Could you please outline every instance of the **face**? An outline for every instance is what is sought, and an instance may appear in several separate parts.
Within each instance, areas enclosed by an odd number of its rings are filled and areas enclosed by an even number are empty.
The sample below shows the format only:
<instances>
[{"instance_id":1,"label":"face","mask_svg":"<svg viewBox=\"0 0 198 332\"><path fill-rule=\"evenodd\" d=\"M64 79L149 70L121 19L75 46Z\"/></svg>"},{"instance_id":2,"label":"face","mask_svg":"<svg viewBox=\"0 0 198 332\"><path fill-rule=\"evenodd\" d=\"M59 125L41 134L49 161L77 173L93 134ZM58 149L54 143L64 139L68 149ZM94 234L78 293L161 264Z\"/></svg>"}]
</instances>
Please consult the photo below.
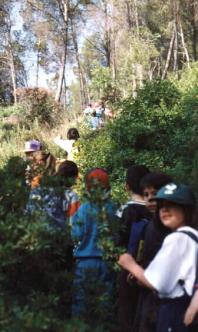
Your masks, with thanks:
<instances>
[{"instance_id":1,"label":"face","mask_svg":"<svg viewBox=\"0 0 198 332\"><path fill-rule=\"evenodd\" d=\"M159 202L159 215L160 219L164 226L165 226L171 229L172 230L176 230L176 229L185 225L184 216L184 211L182 207L174 203L166 201L163 201Z\"/></svg>"},{"instance_id":2,"label":"face","mask_svg":"<svg viewBox=\"0 0 198 332\"><path fill-rule=\"evenodd\" d=\"M38 156L40 155L34 157L34 162L36 165L40 165L44 166L45 164L45 160L41 157L43 156Z\"/></svg>"},{"instance_id":3,"label":"face","mask_svg":"<svg viewBox=\"0 0 198 332\"><path fill-rule=\"evenodd\" d=\"M31 161L33 160L34 156L34 151L29 151L31 152L25 152L26 158L26 160Z\"/></svg>"},{"instance_id":4,"label":"face","mask_svg":"<svg viewBox=\"0 0 198 332\"><path fill-rule=\"evenodd\" d=\"M149 200L153 198L157 192L157 191L154 187L150 186L152 187L145 187L143 191L143 196L146 203L146 205L152 214L154 214L156 210L157 205L156 201L155 201L150 202Z\"/></svg>"}]
</instances>

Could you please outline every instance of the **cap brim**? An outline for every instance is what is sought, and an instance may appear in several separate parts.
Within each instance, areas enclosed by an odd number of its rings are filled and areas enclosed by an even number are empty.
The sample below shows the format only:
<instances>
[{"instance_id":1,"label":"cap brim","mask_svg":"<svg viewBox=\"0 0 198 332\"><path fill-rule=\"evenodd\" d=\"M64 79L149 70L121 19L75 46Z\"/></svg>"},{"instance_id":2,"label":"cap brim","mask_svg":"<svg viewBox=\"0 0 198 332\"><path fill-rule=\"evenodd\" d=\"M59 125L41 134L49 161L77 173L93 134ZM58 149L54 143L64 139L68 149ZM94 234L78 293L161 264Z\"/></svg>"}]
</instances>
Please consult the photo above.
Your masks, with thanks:
<instances>
[{"instance_id":1,"label":"cap brim","mask_svg":"<svg viewBox=\"0 0 198 332\"><path fill-rule=\"evenodd\" d=\"M36 152L38 150L23 150L24 153L29 152Z\"/></svg>"},{"instance_id":2,"label":"cap brim","mask_svg":"<svg viewBox=\"0 0 198 332\"><path fill-rule=\"evenodd\" d=\"M195 206L195 203L191 202L183 201L184 200L173 199L153 197L153 198L150 199L149 202L153 202L154 201L158 202L161 201L165 201L174 203L178 205L182 205Z\"/></svg>"}]
</instances>

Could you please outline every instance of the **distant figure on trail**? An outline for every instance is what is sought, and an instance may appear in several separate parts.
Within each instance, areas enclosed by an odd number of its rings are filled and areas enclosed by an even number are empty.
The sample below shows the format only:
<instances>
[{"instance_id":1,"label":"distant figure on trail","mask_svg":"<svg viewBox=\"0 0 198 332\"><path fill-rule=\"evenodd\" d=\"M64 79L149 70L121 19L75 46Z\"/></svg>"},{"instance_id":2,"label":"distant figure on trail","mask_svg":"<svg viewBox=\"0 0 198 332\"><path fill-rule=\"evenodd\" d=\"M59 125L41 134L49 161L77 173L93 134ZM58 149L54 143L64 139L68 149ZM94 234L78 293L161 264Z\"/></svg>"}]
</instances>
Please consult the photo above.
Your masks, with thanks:
<instances>
[{"instance_id":1,"label":"distant figure on trail","mask_svg":"<svg viewBox=\"0 0 198 332\"><path fill-rule=\"evenodd\" d=\"M110 120L114 118L115 118L115 116L111 109L106 107L105 108L105 112L104 110L105 118Z\"/></svg>"},{"instance_id":2,"label":"distant figure on trail","mask_svg":"<svg viewBox=\"0 0 198 332\"><path fill-rule=\"evenodd\" d=\"M76 142L80 137L78 130L75 128L70 128L67 133L67 138L66 140L61 138L62 137L58 136L54 139L55 144L56 144L61 148L66 151L66 156L68 160L73 160L74 158L75 153L78 153L78 148L75 144Z\"/></svg>"},{"instance_id":3,"label":"distant figure on trail","mask_svg":"<svg viewBox=\"0 0 198 332\"><path fill-rule=\"evenodd\" d=\"M91 103L89 104L88 104L86 108L83 110L83 114L86 116L92 115L93 111L93 108Z\"/></svg>"},{"instance_id":4,"label":"distant figure on trail","mask_svg":"<svg viewBox=\"0 0 198 332\"><path fill-rule=\"evenodd\" d=\"M96 116L99 120L99 126L100 128L104 126L105 116L105 107L103 102L99 101L98 103L97 101L94 105L94 109L96 113Z\"/></svg>"},{"instance_id":5,"label":"distant figure on trail","mask_svg":"<svg viewBox=\"0 0 198 332\"><path fill-rule=\"evenodd\" d=\"M98 130L96 129L100 128L100 119L97 117L96 112L97 111L93 111L92 115L90 119L90 123L91 127L93 130Z\"/></svg>"}]
</instances>

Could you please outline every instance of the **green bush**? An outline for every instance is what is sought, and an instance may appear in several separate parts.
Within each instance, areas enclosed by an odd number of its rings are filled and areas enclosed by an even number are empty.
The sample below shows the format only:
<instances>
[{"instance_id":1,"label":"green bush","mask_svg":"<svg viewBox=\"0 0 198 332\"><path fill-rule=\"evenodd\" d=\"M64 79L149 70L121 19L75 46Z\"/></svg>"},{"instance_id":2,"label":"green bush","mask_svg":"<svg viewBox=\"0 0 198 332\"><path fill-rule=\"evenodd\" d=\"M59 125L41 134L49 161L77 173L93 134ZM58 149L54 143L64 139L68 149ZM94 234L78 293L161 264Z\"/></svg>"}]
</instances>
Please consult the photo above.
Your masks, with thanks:
<instances>
[{"instance_id":1,"label":"green bush","mask_svg":"<svg viewBox=\"0 0 198 332\"><path fill-rule=\"evenodd\" d=\"M125 172L127 167L134 164L143 164L154 170L159 170L167 172L171 175L178 181L183 181L194 185L195 190L197 190L197 141L196 137L197 125L197 87L186 92L182 91L173 83L168 81L157 81L149 82L140 90L136 99L130 98L124 100L117 105L117 118L103 129L98 132L92 132L81 140L81 152L79 158L79 163L81 163L81 168L85 171L89 168L99 166L106 168L109 172L112 182L113 194L118 200L122 201L124 196L124 190L123 185Z\"/></svg>"},{"instance_id":2,"label":"green bush","mask_svg":"<svg viewBox=\"0 0 198 332\"><path fill-rule=\"evenodd\" d=\"M20 104L23 106L23 111L22 115L26 123L30 125L36 118L39 124L48 125L49 127L53 127L57 125L60 120L61 116L61 108L60 104L56 103L52 94L44 88L20 88L22 89L17 89L17 93Z\"/></svg>"}]
</instances>

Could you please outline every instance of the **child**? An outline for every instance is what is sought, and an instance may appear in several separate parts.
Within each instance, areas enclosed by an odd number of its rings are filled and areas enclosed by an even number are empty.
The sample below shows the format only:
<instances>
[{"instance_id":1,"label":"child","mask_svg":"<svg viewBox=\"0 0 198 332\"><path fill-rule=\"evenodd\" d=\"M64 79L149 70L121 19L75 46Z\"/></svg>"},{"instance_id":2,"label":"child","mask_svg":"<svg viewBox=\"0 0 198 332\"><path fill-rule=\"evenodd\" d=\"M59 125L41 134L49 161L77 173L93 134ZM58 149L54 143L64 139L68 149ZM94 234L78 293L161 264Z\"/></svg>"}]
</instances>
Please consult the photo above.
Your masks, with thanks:
<instances>
[{"instance_id":1,"label":"child","mask_svg":"<svg viewBox=\"0 0 198 332\"><path fill-rule=\"evenodd\" d=\"M134 165L129 167L126 174L126 188L129 193L130 201L119 209L116 214L120 220L121 229L120 240L120 245L130 252L130 239L131 229L133 225L137 222L141 223L142 220L149 220L151 216L145 205L140 186L140 181L149 171L147 167L140 165ZM120 277L119 298L119 306L118 310L120 327L122 331L126 332L130 331L132 325L137 304L137 301L139 293L139 285L134 285L133 287L127 282L128 272L122 269ZM132 234L134 238L136 234Z\"/></svg>"},{"instance_id":2,"label":"child","mask_svg":"<svg viewBox=\"0 0 198 332\"><path fill-rule=\"evenodd\" d=\"M24 152L26 156L27 161L28 160L31 160L34 154L34 152L42 150L42 146L40 142L37 140L28 140L30 141L26 141L25 144Z\"/></svg>"},{"instance_id":3,"label":"child","mask_svg":"<svg viewBox=\"0 0 198 332\"><path fill-rule=\"evenodd\" d=\"M197 225L194 218L195 208L195 196L189 187L185 185L178 185L171 183L161 188L154 199L157 201L157 214L159 217L159 224L169 228L173 232L165 238L161 248L147 268L145 270L135 262L134 258L128 254L120 255L119 264L126 269L140 282L145 286L158 293L160 301L156 332L168 332L166 331L183 332L192 331L190 327L186 327L183 322L184 314L189 304L195 282L197 258L197 243L188 235L183 232L188 231L198 236Z\"/></svg>"},{"instance_id":4,"label":"child","mask_svg":"<svg viewBox=\"0 0 198 332\"><path fill-rule=\"evenodd\" d=\"M30 163L32 162L35 152L42 150L42 146L41 143L37 140L28 140L30 141L26 141L25 144L24 152L26 157L26 161ZM28 164L25 171L25 175L26 183L28 186L31 185L32 176L32 172L31 165Z\"/></svg>"},{"instance_id":5,"label":"child","mask_svg":"<svg viewBox=\"0 0 198 332\"><path fill-rule=\"evenodd\" d=\"M159 250L166 235L170 232L168 228L156 227L155 223L154 223L157 205L157 203L153 199L157 192L164 186L172 181L172 178L168 175L161 172L151 172L144 176L141 181L140 185L146 205L152 216L152 220L147 226L145 234L144 253L143 262L142 260L143 267L147 267L158 251Z\"/></svg>"},{"instance_id":6,"label":"child","mask_svg":"<svg viewBox=\"0 0 198 332\"><path fill-rule=\"evenodd\" d=\"M51 153L42 151L36 151L33 156L32 159L32 164L31 166L32 170L31 189L34 189L38 187L39 186L43 176L48 175L50 176L55 175L56 164L56 160L54 156Z\"/></svg>"},{"instance_id":7,"label":"child","mask_svg":"<svg viewBox=\"0 0 198 332\"><path fill-rule=\"evenodd\" d=\"M42 211L45 213L52 227L57 226L62 228L66 228L66 224L71 224L71 218L76 212L80 205L78 197L76 193L72 191L71 187L75 182L77 178L78 174L78 167L74 162L70 161L65 161L60 165L56 175L49 178L46 173L42 178L38 186L31 190L29 200L27 207L27 211L31 213L33 212Z\"/></svg>"},{"instance_id":8,"label":"child","mask_svg":"<svg viewBox=\"0 0 198 332\"><path fill-rule=\"evenodd\" d=\"M150 172L144 176L140 183L140 185L146 205L150 212L152 217L145 230L144 241L144 245L143 256L141 264L145 269L155 256L160 248L165 237L170 231L166 227L158 229L153 221L155 218L156 208L157 206L156 201L151 200L155 195L160 188L172 181L171 177L163 173L159 172ZM133 326L133 330L137 332L152 332L156 330L156 322L157 314L159 303L157 296L151 291L145 287L141 287Z\"/></svg>"},{"instance_id":9,"label":"child","mask_svg":"<svg viewBox=\"0 0 198 332\"><path fill-rule=\"evenodd\" d=\"M64 187L63 212L64 210L66 218L68 220L70 227L72 218L80 207L79 197L78 196L72 189L72 187L75 183L77 179L78 175L78 168L76 164L72 161L67 160L63 162L62 162L59 167L57 171L57 176L59 176L61 186Z\"/></svg>"},{"instance_id":10,"label":"child","mask_svg":"<svg viewBox=\"0 0 198 332\"><path fill-rule=\"evenodd\" d=\"M76 153L78 153L78 147L76 147L76 142L80 137L78 130L75 128L70 128L67 133L67 138L66 140L61 138L62 137L56 137L54 140L55 143L64 150L66 151L68 161L69 160L73 160Z\"/></svg>"},{"instance_id":11,"label":"child","mask_svg":"<svg viewBox=\"0 0 198 332\"><path fill-rule=\"evenodd\" d=\"M81 205L79 209L72 219L72 226L71 233L75 245L74 254L76 265L74 279L74 294L72 310L73 315L84 315L84 319L87 314L89 319L94 320L97 314L102 313L107 314L108 310L104 308L109 304L108 298L112 288L112 275L108 267L107 263L103 258L104 251L100 245L100 234L99 229L104 225L108 226L111 221L113 221L115 213L115 206L109 198L110 187L108 174L103 168L95 168L87 173L85 180L86 187L88 195L87 201Z\"/></svg>"}]
</instances>

